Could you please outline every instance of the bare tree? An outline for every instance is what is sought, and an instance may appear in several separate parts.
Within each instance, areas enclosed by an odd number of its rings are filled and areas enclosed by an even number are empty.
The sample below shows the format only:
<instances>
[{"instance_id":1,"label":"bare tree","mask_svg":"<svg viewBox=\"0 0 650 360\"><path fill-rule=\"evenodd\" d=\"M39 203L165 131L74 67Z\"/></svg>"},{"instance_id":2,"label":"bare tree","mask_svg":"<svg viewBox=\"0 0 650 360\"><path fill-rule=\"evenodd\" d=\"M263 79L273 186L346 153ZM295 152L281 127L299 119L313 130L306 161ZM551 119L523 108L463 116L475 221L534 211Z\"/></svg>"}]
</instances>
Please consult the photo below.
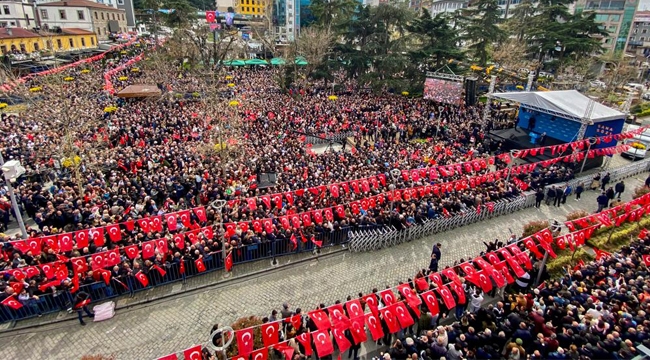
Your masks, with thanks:
<instances>
[{"instance_id":1,"label":"bare tree","mask_svg":"<svg viewBox=\"0 0 650 360\"><path fill-rule=\"evenodd\" d=\"M526 60L526 45L523 41L511 38L496 45L492 54L493 60L506 70L516 71L521 68L527 68L531 65L530 61Z\"/></svg>"},{"instance_id":2,"label":"bare tree","mask_svg":"<svg viewBox=\"0 0 650 360\"><path fill-rule=\"evenodd\" d=\"M309 27L302 30L297 41L297 54L305 59L308 63L305 67L306 76L307 75L311 74L313 70L320 66L331 52L334 40L334 36L330 29L325 28Z\"/></svg>"}]
</instances>

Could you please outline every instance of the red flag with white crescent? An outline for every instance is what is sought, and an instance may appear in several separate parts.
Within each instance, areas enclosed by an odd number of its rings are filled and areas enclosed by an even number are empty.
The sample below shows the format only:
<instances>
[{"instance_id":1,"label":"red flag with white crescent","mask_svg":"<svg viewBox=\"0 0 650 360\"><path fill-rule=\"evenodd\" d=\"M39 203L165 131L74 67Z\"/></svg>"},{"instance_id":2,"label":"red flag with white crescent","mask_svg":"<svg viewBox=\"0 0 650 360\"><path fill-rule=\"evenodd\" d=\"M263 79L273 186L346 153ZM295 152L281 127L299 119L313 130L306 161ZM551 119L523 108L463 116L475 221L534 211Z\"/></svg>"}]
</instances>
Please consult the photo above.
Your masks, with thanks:
<instances>
[{"instance_id":1,"label":"red flag with white crescent","mask_svg":"<svg viewBox=\"0 0 650 360\"><path fill-rule=\"evenodd\" d=\"M312 348L311 333L307 332L303 332L303 333L295 338L299 341L298 342L303 346L305 356L311 356L313 353Z\"/></svg>"},{"instance_id":2,"label":"red flag with white crescent","mask_svg":"<svg viewBox=\"0 0 650 360\"><path fill-rule=\"evenodd\" d=\"M330 323L329 319L323 310L315 310L310 312L309 311L308 315L312 320L316 326L319 330L326 330L330 328Z\"/></svg>"},{"instance_id":3,"label":"red flag with white crescent","mask_svg":"<svg viewBox=\"0 0 650 360\"><path fill-rule=\"evenodd\" d=\"M325 330L319 330L312 333L312 337L315 347L317 355L320 359L333 353L334 349L328 330L324 329Z\"/></svg>"},{"instance_id":4,"label":"red flag with white crescent","mask_svg":"<svg viewBox=\"0 0 650 360\"><path fill-rule=\"evenodd\" d=\"M236 331L236 335L238 350L240 355L246 356L253 352L254 344L254 336L252 327L245 329Z\"/></svg>"},{"instance_id":5,"label":"red flag with white crescent","mask_svg":"<svg viewBox=\"0 0 650 360\"><path fill-rule=\"evenodd\" d=\"M197 345L193 347L185 350L183 352L185 359L186 360L202 360L203 358L202 353L202 349L201 345Z\"/></svg>"},{"instance_id":6,"label":"red flag with white crescent","mask_svg":"<svg viewBox=\"0 0 650 360\"><path fill-rule=\"evenodd\" d=\"M402 329L409 327L415 323L404 302L400 301L392 305L394 308L394 312L400 325Z\"/></svg>"},{"instance_id":7,"label":"red flag with white crescent","mask_svg":"<svg viewBox=\"0 0 650 360\"><path fill-rule=\"evenodd\" d=\"M357 318L364 315L364 312L360 302L358 299L353 299L347 302L346 301L345 307L350 318Z\"/></svg>"},{"instance_id":8,"label":"red flag with white crescent","mask_svg":"<svg viewBox=\"0 0 650 360\"><path fill-rule=\"evenodd\" d=\"M395 312L396 308L395 304L380 309L381 316L388 328L390 333L394 333L398 332L401 328L398 320L397 315Z\"/></svg>"},{"instance_id":9,"label":"red flag with white crescent","mask_svg":"<svg viewBox=\"0 0 650 360\"><path fill-rule=\"evenodd\" d=\"M346 338L345 333L346 327L340 326L341 327L336 327L332 329L332 334L341 353L342 353L349 349L352 345L348 339Z\"/></svg>"},{"instance_id":10,"label":"red flag with white crescent","mask_svg":"<svg viewBox=\"0 0 650 360\"><path fill-rule=\"evenodd\" d=\"M383 329L378 316L372 313L366 313L365 316L365 321L368 328L374 341L381 339L384 335Z\"/></svg>"},{"instance_id":11,"label":"red flag with white crescent","mask_svg":"<svg viewBox=\"0 0 650 360\"><path fill-rule=\"evenodd\" d=\"M272 322L270 323L266 323L261 325L262 339L265 347L269 347L278 343L279 341L279 322Z\"/></svg>"},{"instance_id":12,"label":"red flag with white crescent","mask_svg":"<svg viewBox=\"0 0 650 360\"><path fill-rule=\"evenodd\" d=\"M232 251L226 256L225 263L225 268L228 272L232 271L233 265Z\"/></svg>"}]
</instances>

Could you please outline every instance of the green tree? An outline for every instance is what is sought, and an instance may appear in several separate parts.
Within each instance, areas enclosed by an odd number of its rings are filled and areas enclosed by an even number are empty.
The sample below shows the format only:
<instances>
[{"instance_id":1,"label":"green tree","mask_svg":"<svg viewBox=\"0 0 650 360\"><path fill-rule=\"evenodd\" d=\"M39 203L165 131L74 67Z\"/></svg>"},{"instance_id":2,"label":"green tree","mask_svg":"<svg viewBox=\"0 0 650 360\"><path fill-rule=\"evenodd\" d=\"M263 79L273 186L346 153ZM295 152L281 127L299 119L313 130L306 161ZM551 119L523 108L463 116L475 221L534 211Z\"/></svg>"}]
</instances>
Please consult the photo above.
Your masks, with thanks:
<instances>
[{"instance_id":1,"label":"green tree","mask_svg":"<svg viewBox=\"0 0 650 360\"><path fill-rule=\"evenodd\" d=\"M517 7L512 10L512 17L505 22L505 30L515 36L518 41L522 41L526 35L533 26L531 22L536 10L536 7L531 0L523 0Z\"/></svg>"},{"instance_id":2,"label":"green tree","mask_svg":"<svg viewBox=\"0 0 650 360\"><path fill-rule=\"evenodd\" d=\"M442 14L439 14L433 19L427 9L423 9L421 15L412 22L407 29L417 37L418 42L421 46L411 52L411 57L417 62L439 67L444 63L451 59L459 60L463 58L463 52L458 48L457 44L459 37L456 31L450 27L446 17Z\"/></svg>"},{"instance_id":3,"label":"green tree","mask_svg":"<svg viewBox=\"0 0 650 360\"><path fill-rule=\"evenodd\" d=\"M340 27L340 25L348 21L354 12L358 4L358 2L354 0L313 0L309 7L309 11L315 20L315 24L328 30L329 31Z\"/></svg>"},{"instance_id":4,"label":"green tree","mask_svg":"<svg viewBox=\"0 0 650 360\"><path fill-rule=\"evenodd\" d=\"M489 58L489 49L493 43L500 42L506 38L506 32L499 27L500 15L500 11L496 0L479 0L476 5L465 10L463 14L464 18L464 40L468 43L468 47L476 61L481 65L486 65Z\"/></svg>"},{"instance_id":5,"label":"green tree","mask_svg":"<svg viewBox=\"0 0 650 360\"><path fill-rule=\"evenodd\" d=\"M173 11L166 15L166 23L171 27L183 27L188 25L192 23L196 20L196 9L192 6L188 0L167 0L162 3L165 8Z\"/></svg>"}]
</instances>

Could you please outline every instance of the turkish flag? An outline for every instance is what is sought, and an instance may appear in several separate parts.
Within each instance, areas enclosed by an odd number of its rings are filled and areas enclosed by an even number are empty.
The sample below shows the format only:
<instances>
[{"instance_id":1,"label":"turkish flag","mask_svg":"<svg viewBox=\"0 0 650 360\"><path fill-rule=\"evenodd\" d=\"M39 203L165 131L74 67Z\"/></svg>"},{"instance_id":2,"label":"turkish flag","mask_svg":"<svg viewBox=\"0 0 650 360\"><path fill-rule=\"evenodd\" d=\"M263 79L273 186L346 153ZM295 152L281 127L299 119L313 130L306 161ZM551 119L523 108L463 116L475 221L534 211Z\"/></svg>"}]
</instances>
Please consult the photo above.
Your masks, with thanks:
<instances>
[{"instance_id":1,"label":"turkish flag","mask_svg":"<svg viewBox=\"0 0 650 360\"><path fill-rule=\"evenodd\" d=\"M466 276L466 279L473 283L475 285L481 287L482 291L485 293L491 292L492 288L492 284L488 276L488 275L485 274L484 269L480 271L470 275Z\"/></svg>"},{"instance_id":2,"label":"turkish flag","mask_svg":"<svg viewBox=\"0 0 650 360\"><path fill-rule=\"evenodd\" d=\"M312 333L312 338L314 342L314 346L316 347L316 355L320 358L330 355L334 352L334 346L332 343L332 339L330 339L330 333L326 330L319 330Z\"/></svg>"},{"instance_id":3,"label":"turkish flag","mask_svg":"<svg viewBox=\"0 0 650 360\"><path fill-rule=\"evenodd\" d=\"M20 253L24 254L31 250L26 241L24 240L18 240L20 241L15 241L11 242L11 244L16 251L17 249Z\"/></svg>"},{"instance_id":4,"label":"turkish flag","mask_svg":"<svg viewBox=\"0 0 650 360\"><path fill-rule=\"evenodd\" d=\"M340 218L345 218L345 210L343 206L341 205L339 205L334 207L334 211L335 211L337 216Z\"/></svg>"},{"instance_id":5,"label":"turkish flag","mask_svg":"<svg viewBox=\"0 0 650 360\"><path fill-rule=\"evenodd\" d=\"M313 352L311 348L311 333L305 332L295 337L305 350L305 356L310 356Z\"/></svg>"},{"instance_id":6,"label":"turkish flag","mask_svg":"<svg viewBox=\"0 0 650 360\"><path fill-rule=\"evenodd\" d=\"M72 251L73 247L72 234L70 233L66 233L58 236L58 247L61 252L65 252Z\"/></svg>"},{"instance_id":7,"label":"turkish flag","mask_svg":"<svg viewBox=\"0 0 650 360\"><path fill-rule=\"evenodd\" d=\"M408 310L404 302L402 301L392 305L394 308L394 312L397 316L398 321L402 329L407 328L414 324L414 320Z\"/></svg>"},{"instance_id":8,"label":"turkish flag","mask_svg":"<svg viewBox=\"0 0 650 360\"><path fill-rule=\"evenodd\" d=\"M22 268L27 278L31 278L40 275L40 271L39 271L38 267L34 266L30 266ZM84 259L84 264L85 262L85 257ZM21 279L16 278L19 280Z\"/></svg>"},{"instance_id":9,"label":"turkish flag","mask_svg":"<svg viewBox=\"0 0 650 360\"><path fill-rule=\"evenodd\" d=\"M149 220L147 219L138 219L137 222L139 226L143 231L145 233L149 233L151 229L150 228Z\"/></svg>"},{"instance_id":10,"label":"turkish flag","mask_svg":"<svg viewBox=\"0 0 650 360\"><path fill-rule=\"evenodd\" d=\"M14 298L14 296L9 296L0 303L15 310L21 309L23 305L19 301Z\"/></svg>"},{"instance_id":11,"label":"turkish flag","mask_svg":"<svg viewBox=\"0 0 650 360\"><path fill-rule=\"evenodd\" d=\"M263 219L262 221L264 228L264 230L268 233L273 233L274 227L273 229L273 224L272 220L267 218L268 219Z\"/></svg>"},{"instance_id":12,"label":"turkish flag","mask_svg":"<svg viewBox=\"0 0 650 360\"><path fill-rule=\"evenodd\" d=\"M525 246L539 259L543 259L543 255L539 251L537 246L532 238L533 237L527 237L522 241Z\"/></svg>"},{"instance_id":13,"label":"turkish flag","mask_svg":"<svg viewBox=\"0 0 650 360\"><path fill-rule=\"evenodd\" d=\"M383 329L378 316L372 313L366 313L365 316L365 321L368 328L374 341L381 339L384 335Z\"/></svg>"},{"instance_id":14,"label":"turkish flag","mask_svg":"<svg viewBox=\"0 0 650 360\"><path fill-rule=\"evenodd\" d=\"M225 263L225 268L228 272L232 271L233 265L232 251L226 256Z\"/></svg>"},{"instance_id":15,"label":"turkish flag","mask_svg":"<svg viewBox=\"0 0 650 360\"><path fill-rule=\"evenodd\" d=\"M100 227L98 228L90 229L89 232L89 236L97 247L101 247L105 245L104 227Z\"/></svg>"},{"instance_id":16,"label":"turkish flag","mask_svg":"<svg viewBox=\"0 0 650 360\"><path fill-rule=\"evenodd\" d=\"M238 351L240 355L246 356L253 352L254 344L254 337L252 328L246 328L248 329L239 330L235 332L237 340Z\"/></svg>"},{"instance_id":17,"label":"turkish flag","mask_svg":"<svg viewBox=\"0 0 650 360\"><path fill-rule=\"evenodd\" d=\"M52 264L53 263L47 263L45 264L40 264L39 266L47 279L50 279L54 277L54 268ZM22 279L24 279L24 275L21 270L15 269L15 271L12 275L17 279L23 281L17 277L15 272L16 272L20 272ZM100 256L100 258L102 258L103 259L104 258Z\"/></svg>"},{"instance_id":18,"label":"turkish flag","mask_svg":"<svg viewBox=\"0 0 650 360\"><path fill-rule=\"evenodd\" d=\"M350 320L345 314L342 304L336 304L328 307L328 311L330 318L332 322L332 328L342 328L347 329L350 324Z\"/></svg>"},{"instance_id":19,"label":"turkish flag","mask_svg":"<svg viewBox=\"0 0 650 360\"><path fill-rule=\"evenodd\" d=\"M27 245L29 249L32 253L32 255L38 255L42 252L41 251L42 242L40 238L31 238L26 240Z\"/></svg>"},{"instance_id":20,"label":"turkish flag","mask_svg":"<svg viewBox=\"0 0 650 360\"><path fill-rule=\"evenodd\" d=\"M506 284L506 279L501 271L495 267L490 267L490 268L483 271L487 272L494 281L497 287L500 288L504 287Z\"/></svg>"},{"instance_id":21,"label":"turkish flag","mask_svg":"<svg viewBox=\"0 0 650 360\"><path fill-rule=\"evenodd\" d=\"M273 194L275 195L271 195L271 197L273 201L276 208L281 209L282 207L282 195L280 194Z\"/></svg>"},{"instance_id":22,"label":"turkish flag","mask_svg":"<svg viewBox=\"0 0 650 360\"><path fill-rule=\"evenodd\" d=\"M523 265L529 270L533 269L532 268L532 263L530 257L525 253L520 250L517 244L512 244L505 247L508 249L514 254L517 259L518 263Z\"/></svg>"},{"instance_id":23,"label":"turkish flag","mask_svg":"<svg viewBox=\"0 0 650 360\"><path fill-rule=\"evenodd\" d=\"M58 241L56 237L57 236L45 236L47 237L42 237L42 239L47 245L49 247L55 251L58 251Z\"/></svg>"},{"instance_id":24,"label":"turkish flag","mask_svg":"<svg viewBox=\"0 0 650 360\"><path fill-rule=\"evenodd\" d=\"M207 216L205 208L201 206L193 209L194 212L200 222L204 222L207 221Z\"/></svg>"},{"instance_id":25,"label":"turkish flag","mask_svg":"<svg viewBox=\"0 0 650 360\"><path fill-rule=\"evenodd\" d=\"M354 299L347 302L346 301L345 307L350 318L357 318L363 316L364 314L360 301L358 299Z\"/></svg>"},{"instance_id":26,"label":"turkish flag","mask_svg":"<svg viewBox=\"0 0 650 360\"><path fill-rule=\"evenodd\" d=\"M160 276L163 277L166 275L166 270L157 265L153 265L152 268L159 272Z\"/></svg>"},{"instance_id":27,"label":"turkish flag","mask_svg":"<svg viewBox=\"0 0 650 360\"><path fill-rule=\"evenodd\" d=\"M261 325L261 331L263 342L265 347L269 347L279 342L279 322L274 322Z\"/></svg>"},{"instance_id":28,"label":"turkish flag","mask_svg":"<svg viewBox=\"0 0 650 360\"><path fill-rule=\"evenodd\" d=\"M299 216L294 214L295 215L291 215L290 218L292 224L294 228L300 228L301 226L300 218Z\"/></svg>"},{"instance_id":29,"label":"turkish flag","mask_svg":"<svg viewBox=\"0 0 650 360\"><path fill-rule=\"evenodd\" d=\"M92 255L91 254L92 264L92 270L95 271L104 268L105 264L105 259L102 251L101 253L96 253Z\"/></svg>"},{"instance_id":30,"label":"turkish flag","mask_svg":"<svg viewBox=\"0 0 650 360\"><path fill-rule=\"evenodd\" d=\"M114 266L119 264L121 261L119 250L118 248L114 248L114 249L107 251L103 252L104 256L104 267Z\"/></svg>"},{"instance_id":31,"label":"turkish flag","mask_svg":"<svg viewBox=\"0 0 650 360\"><path fill-rule=\"evenodd\" d=\"M251 360L267 360L268 358L268 349L265 348L261 348L251 353ZM243 358L246 360L247 360L247 358Z\"/></svg>"},{"instance_id":32,"label":"turkish flag","mask_svg":"<svg viewBox=\"0 0 650 360\"><path fill-rule=\"evenodd\" d=\"M203 359L202 352L202 347L201 345L197 345L193 347L185 350L183 352L185 359L186 360L201 360Z\"/></svg>"},{"instance_id":33,"label":"turkish flag","mask_svg":"<svg viewBox=\"0 0 650 360\"><path fill-rule=\"evenodd\" d=\"M538 241L543 249L552 257L550 258L557 258L557 256L553 249L552 250L551 242L549 242L546 240L542 238L543 239L538 239Z\"/></svg>"},{"instance_id":34,"label":"turkish flag","mask_svg":"<svg viewBox=\"0 0 650 360\"><path fill-rule=\"evenodd\" d=\"M461 284L460 284L453 282L450 285L451 289L456 293L458 300L458 304L462 305L466 303L466 300L465 291Z\"/></svg>"},{"instance_id":35,"label":"turkish flag","mask_svg":"<svg viewBox=\"0 0 650 360\"><path fill-rule=\"evenodd\" d=\"M363 296L362 298L366 303L370 309L373 314L378 315L378 309L379 303L377 298L375 294L374 293Z\"/></svg>"},{"instance_id":36,"label":"turkish flag","mask_svg":"<svg viewBox=\"0 0 650 360\"><path fill-rule=\"evenodd\" d=\"M318 224L322 224L323 220L321 210L315 210L311 212L311 213L315 222Z\"/></svg>"},{"instance_id":37,"label":"turkish flag","mask_svg":"<svg viewBox=\"0 0 650 360\"><path fill-rule=\"evenodd\" d=\"M174 234L173 237L174 244L178 249L183 250L185 247L185 235L182 233L177 233L179 234ZM196 235L194 234L193 238L196 239Z\"/></svg>"},{"instance_id":38,"label":"turkish flag","mask_svg":"<svg viewBox=\"0 0 650 360\"><path fill-rule=\"evenodd\" d=\"M287 200L288 204L291 206L293 206L294 202L294 197L292 192L288 192L284 193L284 195Z\"/></svg>"},{"instance_id":39,"label":"turkish flag","mask_svg":"<svg viewBox=\"0 0 650 360\"><path fill-rule=\"evenodd\" d=\"M224 225L227 237L232 237L236 232L236 224L234 223L227 223L225 224Z\"/></svg>"},{"instance_id":40,"label":"turkish flag","mask_svg":"<svg viewBox=\"0 0 650 360\"><path fill-rule=\"evenodd\" d=\"M329 186L329 191L331 195L335 198L337 198L340 196L340 192L338 184L333 184Z\"/></svg>"},{"instance_id":41,"label":"turkish flag","mask_svg":"<svg viewBox=\"0 0 650 360\"><path fill-rule=\"evenodd\" d=\"M191 214L189 210L184 210L179 212L178 211L177 217L180 218L181 222L185 228L186 226L188 229L191 225Z\"/></svg>"},{"instance_id":42,"label":"turkish flag","mask_svg":"<svg viewBox=\"0 0 650 360\"><path fill-rule=\"evenodd\" d=\"M155 256L155 252L156 244L155 240L151 240L142 243L142 257L144 260L149 259Z\"/></svg>"},{"instance_id":43,"label":"turkish flag","mask_svg":"<svg viewBox=\"0 0 650 360\"><path fill-rule=\"evenodd\" d=\"M291 225L288 217L286 216L280 216L279 219L281 225L285 230L289 230L291 227Z\"/></svg>"},{"instance_id":44,"label":"turkish flag","mask_svg":"<svg viewBox=\"0 0 650 360\"><path fill-rule=\"evenodd\" d=\"M500 271L502 273L508 284L511 284L515 282L515 280L510 271L506 262L505 261L502 263L502 267Z\"/></svg>"},{"instance_id":45,"label":"turkish flag","mask_svg":"<svg viewBox=\"0 0 650 360\"><path fill-rule=\"evenodd\" d=\"M147 287L149 283L149 281L146 275L141 271L135 275L136 279L140 282L143 287Z\"/></svg>"},{"instance_id":46,"label":"turkish flag","mask_svg":"<svg viewBox=\"0 0 650 360\"><path fill-rule=\"evenodd\" d=\"M488 260L492 266L493 265L496 268L500 270L501 262L500 258L498 257L496 253L492 252L490 252L485 255Z\"/></svg>"},{"instance_id":47,"label":"turkish flag","mask_svg":"<svg viewBox=\"0 0 650 360\"><path fill-rule=\"evenodd\" d=\"M120 228L118 224L114 224L112 225L108 225L105 227L111 241L117 241L121 240L121 233Z\"/></svg>"},{"instance_id":48,"label":"turkish flag","mask_svg":"<svg viewBox=\"0 0 650 360\"><path fill-rule=\"evenodd\" d=\"M455 307L455 302L450 290L445 286L441 286L443 287L437 288L438 292L441 296L444 302L446 307L449 309L451 309Z\"/></svg>"},{"instance_id":49,"label":"turkish flag","mask_svg":"<svg viewBox=\"0 0 650 360\"><path fill-rule=\"evenodd\" d=\"M642 257L643 261L646 266L646 267L650 267L650 255L643 255Z\"/></svg>"},{"instance_id":50,"label":"turkish flag","mask_svg":"<svg viewBox=\"0 0 650 360\"><path fill-rule=\"evenodd\" d=\"M195 260L195 265L197 269L198 272L204 272L206 269L202 258L200 258Z\"/></svg>"},{"instance_id":51,"label":"turkish flag","mask_svg":"<svg viewBox=\"0 0 650 360\"><path fill-rule=\"evenodd\" d=\"M477 272L477 270L468 262L466 262L459 265L459 266L467 276L469 276Z\"/></svg>"},{"instance_id":52,"label":"turkish flag","mask_svg":"<svg viewBox=\"0 0 650 360\"><path fill-rule=\"evenodd\" d=\"M269 195L262 195L264 196L260 196L260 198L262 202L268 211L269 208L270 210L271 208L271 196Z\"/></svg>"},{"instance_id":53,"label":"turkish flag","mask_svg":"<svg viewBox=\"0 0 650 360\"><path fill-rule=\"evenodd\" d=\"M331 208L327 208L323 210L323 213L325 217L328 221L333 221L334 219L333 213Z\"/></svg>"},{"instance_id":54,"label":"turkish flag","mask_svg":"<svg viewBox=\"0 0 650 360\"><path fill-rule=\"evenodd\" d=\"M262 221L260 220L253 220L252 223L254 232L257 233L261 233L263 230L262 225Z\"/></svg>"},{"instance_id":55,"label":"turkish flag","mask_svg":"<svg viewBox=\"0 0 650 360\"><path fill-rule=\"evenodd\" d=\"M159 358L156 360L178 360L178 358L176 354L174 353L175 354L170 354Z\"/></svg>"},{"instance_id":56,"label":"turkish flag","mask_svg":"<svg viewBox=\"0 0 650 360\"><path fill-rule=\"evenodd\" d=\"M168 251L168 246L167 239L165 238L161 238L156 240L155 239L156 248L160 254L166 254Z\"/></svg>"},{"instance_id":57,"label":"turkish flag","mask_svg":"<svg viewBox=\"0 0 650 360\"><path fill-rule=\"evenodd\" d=\"M150 230L156 232L162 232L163 230L163 222L161 218L161 216L153 216L149 218L150 220Z\"/></svg>"},{"instance_id":58,"label":"turkish flag","mask_svg":"<svg viewBox=\"0 0 650 360\"><path fill-rule=\"evenodd\" d=\"M421 300L415 293L408 284L402 284L397 287L398 291L404 298L413 309L413 307L417 308L420 304L421 306Z\"/></svg>"},{"instance_id":59,"label":"turkish flag","mask_svg":"<svg viewBox=\"0 0 650 360\"><path fill-rule=\"evenodd\" d=\"M388 328L390 333L395 333L401 329L397 316L396 312L395 314L396 307L394 303L393 305L380 309L380 312L383 319Z\"/></svg>"},{"instance_id":60,"label":"turkish flag","mask_svg":"<svg viewBox=\"0 0 650 360\"><path fill-rule=\"evenodd\" d=\"M506 262L509 266L514 272L517 277L520 277L524 276L525 272L518 262L507 249L508 248L502 248L498 250L506 260Z\"/></svg>"},{"instance_id":61,"label":"turkish flag","mask_svg":"<svg viewBox=\"0 0 650 360\"><path fill-rule=\"evenodd\" d=\"M379 293L380 296L384 305L387 306L391 305L396 302L396 298L392 290L390 289L385 289Z\"/></svg>"},{"instance_id":62,"label":"turkish flag","mask_svg":"<svg viewBox=\"0 0 650 360\"><path fill-rule=\"evenodd\" d=\"M459 277L455 271L451 268L448 268L441 271L441 273L447 277L450 280L456 283L460 284L461 282Z\"/></svg>"},{"instance_id":63,"label":"turkish flag","mask_svg":"<svg viewBox=\"0 0 650 360\"><path fill-rule=\"evenodd\" d=\"M326 330L330 328L330 322L327 316L323 310L316 310L309 312L308 315L314 323L319 330Z\"/></svg>"},{"instance_id":64,"label":"turkish flag","mask_svg":"<svg viewBox=\"0 0 650 360\"><path fill-rule=\"evenodd\" d=\"M254 211L257 210L257 203L256 198L250 198L246 199L250 211Z\"/></svg>"},{"instance_id":65,"label":"turkish flag","mask_svg":"<svg viewBox=\"0 0 650 360\"><path fill-rule=\"evenodd\" d=\"M177 217L175 213L173 213L164 215L165 217L165 221L167 225L168 230L173 231L175 231L177 228Z\"/></svg>"},{"instance_id":66,"label":"turkish flag","mask_svg":"<svg viewBox=\"0 0 650 360\"><path fill-rule=\"evenodd\" d=\"M429 276L428 276L432 283L436 284L438 287L444 285L444 282L440 274L436 273L430 273Z\"/></svg>"},{"instance_id":67,"label":"turkish flag","mask_svg":"<svg viewBox=\"0 0 650 360\"><path fill-rule=\"evenodd\" d=\"M353 339L354 343L358 345L367 341L367 337L364 324L364 316L359 316L352 319L349 329Z\"/></svg>"},{"instance_id":68,"label":"turkish flag","mask_svg":"<svg viewBox=\"0 0 650 360\"><path fill-rule=\"evenodd\" d=\"M81 249L89 246L89 241L88 230L79 230L81 231L77 231L74 233L76 245L78 249Z\"/></svg>"},{"instance_id":69,"label":"turkish flag","mask_svg":"<svg viewBox=\"0 0 650 360\"><path fill-rule=\"evenodd\" d=\"M415 284L418 291L423 291L428 289L429 288L429 284L426 279L425 277L420 277L415 279Z\"/></svg>"},{"instance_id":70,"label":"turkish flag","mask_svg":"<svg viewBox=\"0 0 650 360\"><path fill-rule=\"evenodd\" d=\"M333 328L332 333L340 352L342 353L349 349L352 345L345 335L345 330L348 328L346 327L340 326L342 327L337 327Z\"/></svg>"}]
</instances>

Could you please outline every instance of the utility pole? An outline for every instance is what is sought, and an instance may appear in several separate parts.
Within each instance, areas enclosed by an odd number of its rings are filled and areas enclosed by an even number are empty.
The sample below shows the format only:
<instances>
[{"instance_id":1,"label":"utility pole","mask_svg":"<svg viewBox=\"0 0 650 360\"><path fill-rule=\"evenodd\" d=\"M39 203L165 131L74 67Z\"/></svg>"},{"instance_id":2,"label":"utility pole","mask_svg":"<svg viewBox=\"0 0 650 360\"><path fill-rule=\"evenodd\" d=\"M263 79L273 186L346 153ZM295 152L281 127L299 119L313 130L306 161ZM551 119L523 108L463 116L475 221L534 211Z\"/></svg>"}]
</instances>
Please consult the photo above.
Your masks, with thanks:
<instances>
[{"instance_id":1,"label":"utility pole","mask_svg":"<svg viewBox=\"0 0 650 360\"><path fill-rule=\"evenodd\" d=\"M2 167L3 175L5 182L7 186L15 216L20 228L23 240L29 237L19 208L17 202L11 180L7 175L4 168L5 162L0 150L0 166Z\"/></svg>"}]
</instances>

